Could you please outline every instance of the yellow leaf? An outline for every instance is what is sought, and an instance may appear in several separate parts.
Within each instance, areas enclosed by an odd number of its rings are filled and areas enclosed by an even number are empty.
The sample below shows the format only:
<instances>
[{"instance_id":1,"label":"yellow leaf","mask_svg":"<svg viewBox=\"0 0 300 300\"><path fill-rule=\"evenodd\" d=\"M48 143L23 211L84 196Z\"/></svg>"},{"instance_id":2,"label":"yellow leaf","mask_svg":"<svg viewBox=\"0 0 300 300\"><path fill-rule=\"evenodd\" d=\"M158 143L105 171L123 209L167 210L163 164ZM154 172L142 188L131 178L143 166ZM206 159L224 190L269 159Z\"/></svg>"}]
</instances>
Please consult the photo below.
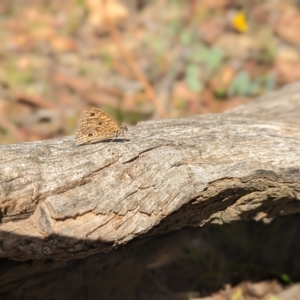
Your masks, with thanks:
<instances>
[{"instance_id":1,"label":"yellow leaf","mask_svg":"<svg viewBox=\"0 0 300 300\"><path fill-rule=\"evenodd\" d=\"M232 296L231 300L241 300L243 295L243 292L241 288L237 288L237 289Z\"/></svg>"}]
</instances>

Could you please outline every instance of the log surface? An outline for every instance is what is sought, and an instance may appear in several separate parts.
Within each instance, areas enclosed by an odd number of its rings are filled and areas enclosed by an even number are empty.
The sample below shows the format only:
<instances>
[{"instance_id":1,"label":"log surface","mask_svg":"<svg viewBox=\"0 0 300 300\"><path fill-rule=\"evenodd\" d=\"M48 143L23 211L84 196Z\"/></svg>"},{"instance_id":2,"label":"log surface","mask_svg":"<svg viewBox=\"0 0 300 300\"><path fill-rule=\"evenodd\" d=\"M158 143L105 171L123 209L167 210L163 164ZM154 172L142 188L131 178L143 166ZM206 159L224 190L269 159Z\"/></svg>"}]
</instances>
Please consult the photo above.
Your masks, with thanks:
<instances>
[{"instance_id":1,"label":"log surface","mask_svg":"<svg viewBox=\"0 0 300 300\"><path fill-rule=\"evenodd\" d=\"M137 237L168 232L188 226L202 226L208 223L221 223L247 219L261 220L267 223L278 215L300 212L300 84L296 83L237 108L222 114L201 115L179 119L142 122L130 128L124 139L81 146L76 146L73 136L49 140L0 146L1 167L0 172L0 256L16 260L47 259L61 260L86 257L103 251L107 252Z\"/></svg>"}]
</instances>

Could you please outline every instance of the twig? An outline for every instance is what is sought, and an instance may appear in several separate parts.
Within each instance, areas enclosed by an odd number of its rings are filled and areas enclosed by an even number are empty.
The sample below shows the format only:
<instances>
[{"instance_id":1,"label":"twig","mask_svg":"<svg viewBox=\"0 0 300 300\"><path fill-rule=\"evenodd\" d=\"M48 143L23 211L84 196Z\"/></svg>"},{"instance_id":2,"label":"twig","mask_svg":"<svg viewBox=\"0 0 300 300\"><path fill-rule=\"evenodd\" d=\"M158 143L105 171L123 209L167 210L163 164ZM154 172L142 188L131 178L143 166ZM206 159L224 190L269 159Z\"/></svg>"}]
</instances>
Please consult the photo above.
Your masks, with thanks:
<instances>
[{"instance_id":1,"label":"twig","mask_svg":"<svg viewBox=\"0 0 300 300\"><path fill-rule=\"evenodd\" d=\"M132 71L144 88L148 97L154 104L162 117L167 118L168 114L163 106L157 97L154 90L139 68L135 61L135 60L129 50L123 44L121 36L119 32L111 20L106 8L107 0L103 0L103 4L105 20L111 35L119 49L125 58Z\"/></svg>"}]
</instances>

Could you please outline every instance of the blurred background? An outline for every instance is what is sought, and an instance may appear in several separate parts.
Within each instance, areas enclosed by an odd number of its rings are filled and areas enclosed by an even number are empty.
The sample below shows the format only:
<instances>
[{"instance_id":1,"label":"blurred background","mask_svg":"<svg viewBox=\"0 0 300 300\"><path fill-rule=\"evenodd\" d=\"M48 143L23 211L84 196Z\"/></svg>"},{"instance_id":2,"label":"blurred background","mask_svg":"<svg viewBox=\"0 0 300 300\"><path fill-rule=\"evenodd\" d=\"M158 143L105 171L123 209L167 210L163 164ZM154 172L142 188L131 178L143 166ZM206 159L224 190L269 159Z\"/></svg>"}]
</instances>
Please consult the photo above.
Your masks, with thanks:
<instances>
[{"instance_id":1,"label":"blurred background","mask_svg":"<svg viewBox=\"0 0 300 300\"><path fill-rule=\"evenodd\" d=\"M181 117L197 114L221 112L249 101L254 97L278 88L283 85L300 79L300 57L299 53L300 39L300 1L256 0L113 0L0 0L0 144L30 141L74 134L81 113L87 106L96 106L105 110L120 121L134 124L140 120Z\"/></svg>"},{"instance_id":2,"label":"blurred background","mask_svg":"<svg viewBox=\"0 0 300 300\"><path fill-rule=\"evenodd\" d=\"M126 0L0 0L0 144L38 140L74 134L80 114L90 105L104 109L121 122L134 124L141 120L184 117L197 114L218 113L250 101L255 97L300 79L300 1L290 0ZM230 223L221 235L213 228L209 228L208 234L187 244L184 251L175 252L145 272L140 291L144 296L147 291L150 296L142 299L170 299L157 297L157 291L165 294L165 286L176 291L202 289L208 291L220 287L223 281L236 283L244 279L276 278L286 284L300 279L299 268L298 217L286 225L287 220L277 220L267 229L258 223L235 227ZM182 279L185 274L192 274L190 280ZM266 283L267 287L279 288L272 283ZM271 243L270 248L264 248L268 239ZM278 260L277 251L285 254ZM261 263L260 257L267 260L266 264ZM241 294L239 287L233 293ZM292 296L280 299L292 300ZM284 230L280 235L278 227ZM296 250L294 256L290 249ZM290 231L287 226L294 226ZM158 282L157 276L163 283Z\"/></svg>"}]
</instances>

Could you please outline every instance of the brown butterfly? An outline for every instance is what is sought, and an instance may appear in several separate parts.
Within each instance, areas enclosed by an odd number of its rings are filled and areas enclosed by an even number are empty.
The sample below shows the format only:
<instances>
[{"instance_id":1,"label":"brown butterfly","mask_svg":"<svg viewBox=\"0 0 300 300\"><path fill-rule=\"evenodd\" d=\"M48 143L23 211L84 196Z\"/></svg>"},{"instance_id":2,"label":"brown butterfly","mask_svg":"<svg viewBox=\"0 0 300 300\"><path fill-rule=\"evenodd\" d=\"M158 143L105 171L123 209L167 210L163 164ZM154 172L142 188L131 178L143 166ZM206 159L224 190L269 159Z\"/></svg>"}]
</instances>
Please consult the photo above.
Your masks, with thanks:
<instances>
[{"instance_id":1,"label":"brown butterfly","mask_svg":"<svg viewBox=\"0 0 300 300\"><path fill-rule=\"evenodd\" d=\"M92 107L85 111L85 117L80 120L80 124L75 136L75 139L78 145L88 144L112 138L117 138L120 134L124 135L124 132L128 130L127 126L125 125L120 126L118 122L101 109Z\"/></svg>"}]
</instances>

